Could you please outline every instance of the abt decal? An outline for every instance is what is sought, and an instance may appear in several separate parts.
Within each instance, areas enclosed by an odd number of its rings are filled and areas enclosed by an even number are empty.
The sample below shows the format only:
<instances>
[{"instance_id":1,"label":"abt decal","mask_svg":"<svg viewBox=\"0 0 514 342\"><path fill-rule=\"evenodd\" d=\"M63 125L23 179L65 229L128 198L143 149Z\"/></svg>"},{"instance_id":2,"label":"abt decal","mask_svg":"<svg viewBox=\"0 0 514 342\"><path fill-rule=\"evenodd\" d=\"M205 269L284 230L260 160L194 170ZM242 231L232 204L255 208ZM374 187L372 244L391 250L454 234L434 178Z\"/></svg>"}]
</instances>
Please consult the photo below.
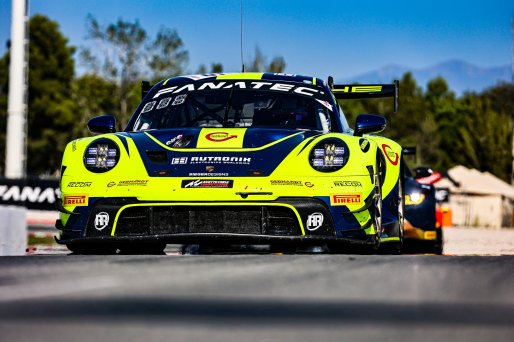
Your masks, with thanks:
<instances>
[{"instance_id":1,"label":"abt decal","mask_svg":"<svg viewBox=\"0 0 514 342\"><path fill-rule=\"evenodd\" d=\"M332 194L330 198L331 204L333 206L339 206L351 204L357 204L361 203L361 194L359 193L354 193L352 194Z\"/></svg>"},{"instance_id":2,"label":"abt decal","mask_svg":"<svg viewBox=\"0 0 514 342\"><path fill-rule=\"evenodd\" d=\"M206 135L206 139L210 141L217 142L223 142L232 139L237 138L237 135L229 135L229 133L223 132L215 132Z\"/></svg>"},{"instance_id":3,"label":"abt decal","mask_svg":"<svg viewBox=\"0 0 514 342\"><path fill-rule=\"evenodd\" d=\"M66 206L87 206L88 204L88 196L86 195L67 195L69 196L64 196L63 201L63 205Z\"/></svg>"},{"instance_id":4,"label":"abt decal","mask_svg":"<svg viewBox=\"0 0 514 342\"><path fill-rule=\"evenodd\" d=\"M396 166L398 164L399 158L398 154L395 152L394 152L390 146L386 144L382 144L382 149L386 157L392 165Z\"/></svg>"},{"instance_id":5,"label":"abt decal","mask_svg":"<svg viewBox=\"0 0 514 342\"><path fill-rule=\"evenodd\" d=\"M324 219L324 217L322 213L317 212L308 216L307 220L306 225L307 230L312 231L314 231L321 227L323 223Z\"/></svg>"}]
</instances>

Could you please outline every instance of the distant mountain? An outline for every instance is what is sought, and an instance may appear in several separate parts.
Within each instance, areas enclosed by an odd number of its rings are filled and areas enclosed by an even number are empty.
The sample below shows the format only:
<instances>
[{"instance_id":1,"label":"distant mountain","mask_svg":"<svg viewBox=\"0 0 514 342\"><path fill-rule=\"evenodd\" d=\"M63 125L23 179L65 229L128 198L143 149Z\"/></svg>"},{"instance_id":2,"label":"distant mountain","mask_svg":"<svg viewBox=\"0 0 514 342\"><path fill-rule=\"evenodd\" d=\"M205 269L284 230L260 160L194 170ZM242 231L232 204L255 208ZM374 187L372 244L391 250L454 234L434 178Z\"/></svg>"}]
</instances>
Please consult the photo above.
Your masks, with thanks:
<instances>
[{"instance_id":1,"label":"distant mountain","mask_svg":"<svg viewBox=\"0 0 514 342\"><path fill-rule=\"evenodd\" d=\"M426 68L416 69L398 65L388 65L378 70L356 76L346 80L342 80L342 82L375 83L390 82L394 79L400 79L406 71L411 71L418 85L425 88L428 81L438 76L442 76L448 83L450 88L459 95L466 91L474 91L479 92L500 82L512 82L511 66L507 65L496 67L484 68L459 60L450 60Z\"/></svg>"}]
</instances>

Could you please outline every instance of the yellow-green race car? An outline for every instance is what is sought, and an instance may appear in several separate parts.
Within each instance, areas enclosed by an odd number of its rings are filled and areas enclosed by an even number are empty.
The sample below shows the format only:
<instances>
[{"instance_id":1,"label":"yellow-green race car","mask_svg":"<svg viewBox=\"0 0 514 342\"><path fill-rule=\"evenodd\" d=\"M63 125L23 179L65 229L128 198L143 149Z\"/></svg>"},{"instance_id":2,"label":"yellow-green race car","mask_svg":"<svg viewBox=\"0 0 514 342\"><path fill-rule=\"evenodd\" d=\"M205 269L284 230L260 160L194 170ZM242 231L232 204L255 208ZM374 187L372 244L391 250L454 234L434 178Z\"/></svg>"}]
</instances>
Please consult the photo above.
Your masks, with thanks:
<instances>
[{"instance_id":1,"label":"yellow-green race car","mask_svg":"<svg viewBox=\"0 0 514 342\"><path fill-rule=\"evenodd\" d=\"M403 241L403 192L402 149L395 141L374 135L386 128L386 118L377 115L360 114L352 130L336 101L355 98L393 97L397 104L398 84L338 85L313 77L267 73L242 73L180 76L164 80L151 87L143 81L143 99L123 131L116 132L115 117L108 115L92 118L88 123L89 130L97 135L73 141L66 146L62 162L60 216L55 227L61 232L57 241L76 253L97 254L122 252L161 253L167 244L241 244L297 247L304 246L321 246L335 252L358 250L399 252Z\"/></svg>"}]
</instances>

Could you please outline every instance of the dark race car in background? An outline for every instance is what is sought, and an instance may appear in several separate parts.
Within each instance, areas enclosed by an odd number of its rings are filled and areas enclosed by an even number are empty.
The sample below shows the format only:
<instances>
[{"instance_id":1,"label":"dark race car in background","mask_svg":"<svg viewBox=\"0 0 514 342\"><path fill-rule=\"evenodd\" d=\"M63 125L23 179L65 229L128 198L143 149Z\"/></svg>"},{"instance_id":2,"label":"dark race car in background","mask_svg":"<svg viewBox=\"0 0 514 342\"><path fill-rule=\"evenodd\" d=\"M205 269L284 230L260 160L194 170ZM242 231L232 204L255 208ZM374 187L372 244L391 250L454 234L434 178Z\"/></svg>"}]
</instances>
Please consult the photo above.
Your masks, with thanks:
<instances>
[{"instance_id":1,"label":"dark race car in background","mask_svg":"<svg viewBox=\"0 0 514 342\"><path fill-rule=\"evenodd\" d=\"M337 85L313 77L265 73L242 73L238 74L190 75L166 79L151 87L146 84L143 89L144 98L123 132L115 132L115 118L108 115L90 119L88 128L99 135L75 140L66 147L62 161L60 186L62 194L61 216L55 225L60 231L59 242L76 253L161 252L167 244L237 244L281 246L322 245L332 251L344 251L347 245L398 252L403 242L403 196L402 149L395 141L375 135L386 127L386 119L376 115L362 114L357 117L355 128L351 129L337 101L356 98L393 97L397 104L398 84Z\"/></svg>"},{"instance_id":2,"label":"dark race car in background","mask_svg":"<svg viewBox=\"0 0 514 342\"><path fill-rule=\"evenodd\" d=\"M410 170L404 157L405 189L405 211L404 234L405 240L403 248L403 252L425 252L441 254L443 250L443 234L441 225L436 216L436 208L437 204L436 197L436 190L433 184L429 183L426 184L417 180L430 176L423 167L415 170L414 173ZM403 147L403 156L411 155L415 155L416 151L416 147Z\"/></svg>"}]
</instances>

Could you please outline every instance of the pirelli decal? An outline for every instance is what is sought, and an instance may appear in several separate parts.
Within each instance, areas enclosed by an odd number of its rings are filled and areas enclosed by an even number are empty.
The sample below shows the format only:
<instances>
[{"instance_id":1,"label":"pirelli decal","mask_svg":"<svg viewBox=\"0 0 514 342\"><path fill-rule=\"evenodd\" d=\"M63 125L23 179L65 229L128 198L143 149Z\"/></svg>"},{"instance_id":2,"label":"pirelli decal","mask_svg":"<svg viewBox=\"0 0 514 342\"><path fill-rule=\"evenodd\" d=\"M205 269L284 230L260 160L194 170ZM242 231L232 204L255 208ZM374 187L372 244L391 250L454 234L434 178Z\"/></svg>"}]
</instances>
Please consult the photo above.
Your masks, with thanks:
<instances>
[{"instance_id":1,"label":"pirelli decal","mask_svg":"<svg viewBox=\"0 0 514 342\"><path fill-rule=\"evenodd\" d=\"M350 205L361 204L361 197L362 197L361 193L352 193L350 194L331 194L330 199L331 205L334 206L343 206Z\"/></svg>"},{"instance_id":2,"label":"pirelli decal","mask_svg":"<svg viewBox=\"0 0 514 342\"><path fill-rule=\"evenodd\" d=\"M88 196L86 195L68 195L63 197L63 205L66 206L87 206L88 204Z\"/></svg>"}]
</instances>

